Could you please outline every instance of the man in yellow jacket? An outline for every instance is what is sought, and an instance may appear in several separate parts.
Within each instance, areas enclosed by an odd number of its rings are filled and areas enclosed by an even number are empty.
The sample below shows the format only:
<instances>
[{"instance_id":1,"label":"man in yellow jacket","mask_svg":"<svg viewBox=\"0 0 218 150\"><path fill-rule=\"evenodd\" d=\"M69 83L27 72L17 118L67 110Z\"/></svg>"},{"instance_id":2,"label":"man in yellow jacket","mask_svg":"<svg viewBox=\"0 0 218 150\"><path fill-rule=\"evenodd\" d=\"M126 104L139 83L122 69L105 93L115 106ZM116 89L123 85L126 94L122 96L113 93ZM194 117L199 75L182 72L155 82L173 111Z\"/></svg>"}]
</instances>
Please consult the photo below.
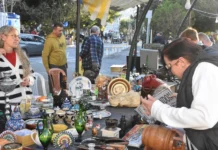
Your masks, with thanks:
<instances>
[{"instance_id":1,"label":"man in yellow jacket","mask_svg":"<svg viewBox=\"0 0 218 150\"><path fill-rule=\"evenodd\" d=\"M46 38L45 45L44 43L44 48L42 52L42 60L45 68L48 74L49 69L54 68L58 68L62 69L67 75L67 67L66 48L66 40L64 35L62 34L63 30L63 25L59 23L55 23L57 24L54 24L52 33L49 34ZM49 84L50 92L53 93L52 90L52 88L49 79Z\"/></svg>"}]
</instances>

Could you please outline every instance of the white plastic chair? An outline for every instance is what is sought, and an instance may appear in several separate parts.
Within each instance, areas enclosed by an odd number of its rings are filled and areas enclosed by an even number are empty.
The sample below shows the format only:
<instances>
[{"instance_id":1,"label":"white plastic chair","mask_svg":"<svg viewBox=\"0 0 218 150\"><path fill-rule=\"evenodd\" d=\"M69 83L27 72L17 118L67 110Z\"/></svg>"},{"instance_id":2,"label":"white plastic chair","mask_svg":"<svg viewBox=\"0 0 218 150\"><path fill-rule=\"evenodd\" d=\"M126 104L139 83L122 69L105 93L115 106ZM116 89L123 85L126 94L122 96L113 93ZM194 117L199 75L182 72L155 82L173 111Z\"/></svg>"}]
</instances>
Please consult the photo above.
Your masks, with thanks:
<instances>
[{"instance_id":1,"label":"white plastic chair","mask_svg":"<svg viewBox=\"0 0 218 150\"><path fill-rule=\"evenodd\" d=\"M42 95L44 96L48 95L46 94L45 79L44 78L40 73L34 72L34 75L36 79L34 84L35 85L31 86L32 91L34 96L37 96ZM39 93L39 91L42 91L42 94ZM37 82L40 80L41 83ZM39 90L40 89L42 90Z\"/></svg>"}]
</instances>

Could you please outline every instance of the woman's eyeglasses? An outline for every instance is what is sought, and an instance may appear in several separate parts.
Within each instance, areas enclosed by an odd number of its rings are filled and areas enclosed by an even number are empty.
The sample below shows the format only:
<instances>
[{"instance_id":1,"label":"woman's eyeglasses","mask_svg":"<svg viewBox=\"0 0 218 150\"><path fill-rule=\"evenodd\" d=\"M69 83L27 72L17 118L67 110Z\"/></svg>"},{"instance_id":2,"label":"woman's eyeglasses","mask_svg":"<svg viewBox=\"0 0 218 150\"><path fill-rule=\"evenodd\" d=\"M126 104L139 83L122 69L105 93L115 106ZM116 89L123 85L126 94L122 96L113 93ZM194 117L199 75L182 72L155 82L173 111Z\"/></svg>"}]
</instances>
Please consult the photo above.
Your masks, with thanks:
<instances>
[{"instance_id":1,"label":"woman's eyeglasses","mask_svg":"<svg viewBox=\"0 0 218 150\"><path fill-rule=\"evenodd\" d=\"M170 63L165 65L165 67L167 70L171 70L172 66L177 64L179 61L179 60L178 58L174 64L172 64Z\"/></svg>"},{"instance_id":2,"label":"woman's eyeglasses","mask_svg":"<svg viewBox=\"0 0 218 150\"><path fill-rule=\"evenodd\" d=\"M9 34L5 36L10 36L15 39L20 39L20 35L17 35Z\"/></svg>"}]
</instances>

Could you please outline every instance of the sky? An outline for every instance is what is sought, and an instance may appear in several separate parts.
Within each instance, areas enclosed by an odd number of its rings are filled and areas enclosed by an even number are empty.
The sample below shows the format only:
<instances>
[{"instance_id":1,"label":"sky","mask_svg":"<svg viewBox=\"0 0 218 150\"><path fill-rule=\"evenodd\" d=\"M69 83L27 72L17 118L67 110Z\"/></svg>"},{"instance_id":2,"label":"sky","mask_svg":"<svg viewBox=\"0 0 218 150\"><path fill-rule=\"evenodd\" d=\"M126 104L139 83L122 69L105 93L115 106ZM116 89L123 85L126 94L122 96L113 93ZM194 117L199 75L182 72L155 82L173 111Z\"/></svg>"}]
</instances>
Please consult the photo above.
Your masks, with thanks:
<instances>
[{"instance_id":1,"label":"sky","mask_svg":"<svg viewBox=\"0 0 218 150\"><path fill-rule=\"evenodd\" d=\"M121 21L122 19L126 19L130 18L131 15L135 15L136 11L136 7L132 8L130 8L120 12L121 16Z\"/></svg>"}]
</instances>

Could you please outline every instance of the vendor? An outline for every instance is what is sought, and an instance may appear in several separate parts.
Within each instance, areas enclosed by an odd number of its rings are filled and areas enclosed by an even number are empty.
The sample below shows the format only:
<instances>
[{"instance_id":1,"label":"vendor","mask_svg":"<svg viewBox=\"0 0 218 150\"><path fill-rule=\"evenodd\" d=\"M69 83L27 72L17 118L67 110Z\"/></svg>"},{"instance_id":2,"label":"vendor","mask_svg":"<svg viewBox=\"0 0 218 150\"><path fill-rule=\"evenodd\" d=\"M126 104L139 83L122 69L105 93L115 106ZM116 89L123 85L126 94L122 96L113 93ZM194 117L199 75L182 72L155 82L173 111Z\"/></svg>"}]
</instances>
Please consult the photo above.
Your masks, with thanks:
<instances>
[{"instance_id":1,"label":"vendor","mask_svg":"<svg viewBox=\"0 0 218 150\"><path fill-rule=\"evenodd\" d=\"M11 72L10 78L15 81L17 82L17 86L15 88L12 92L7 93L7 96L11 102L16 103L20 103L21 100L27 96L31 96L32 94L31 88L29 86L34 84L34 79L33 74L32 76L33 71L30 65L30 63L26 55L23 50L19 47L20 38L17 29L11 26L2 26L0 29L0 75L4 75L4 72ZM6 93L1 90L0 91L0 110L4 110L5 102L6 98L5 94ZM4 77L4 76L1 76L1 80Z\"/></svg>"},{"instance_id":2,"label":"vendor","mask_svg":"<svg viewBox=\"0 0 218 150\"><path fill-rule=\"evenodd\" d=\"M218 149L218 114L218 102L217 98L218 80L218 59L214 56L207 56L201 47L191 42L185 38L181 38L174 41L165 47L162 52L166 67L170 71L181 80L177 98L177 108L172 107L166 104L164 104L160 101L149 95L147 98L141 98L142 103L145 110L147 114L168 125L174 128L184 128L186 134L181 136L181 140L186 141L189 150L199 150Z\"/></svg>"}]
</instances>

